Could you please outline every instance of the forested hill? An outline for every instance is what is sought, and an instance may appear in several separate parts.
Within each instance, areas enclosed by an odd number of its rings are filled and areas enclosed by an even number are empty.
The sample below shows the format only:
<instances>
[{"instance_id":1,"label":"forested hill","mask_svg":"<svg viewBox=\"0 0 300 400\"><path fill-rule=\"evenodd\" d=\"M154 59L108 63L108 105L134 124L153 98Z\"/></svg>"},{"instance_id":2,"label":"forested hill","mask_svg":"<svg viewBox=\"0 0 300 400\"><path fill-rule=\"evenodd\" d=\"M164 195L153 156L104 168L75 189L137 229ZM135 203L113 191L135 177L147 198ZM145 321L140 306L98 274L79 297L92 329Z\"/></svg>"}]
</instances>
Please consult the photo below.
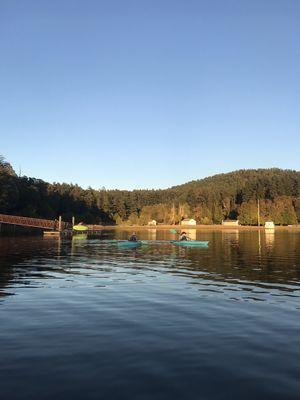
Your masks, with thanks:
<instances>
[{"instance_id":1,"label":"forested hill","mask_svg":"<svg viewBox=\"0 0 300 400\"><path fill-rule=\"evenodd\" d=\"M229 173L217 175L170 188L165 190L136 190L132 191L83 189L76 185L55 183L51 184L38 179L25 177L18 177L8 163L0 156L0 213L49 218L56 218L61 214L64 220L70 220L73 215L78 219L87 223L104 224L139 224L144 225L154 218L158 223L174 224L187 217L195 218L199 224L219 224L224 219L238 218L243 225L257 225L257 200L260 199L261 221L272 220L277 224L297 224L300 220L300 172L288 170L275 169L241 170Z\"/></svg>"},{"instance_id":2,"label":"forested hill","mask_svg":"<svg viewBox=\"0 0 300 400\"><path fill-rule=\"evenodd\" d=\"M196 194L204 193L207 197L209 193L211 196L224 197L230 196L236 199L238 204L244 201L248 201L251 199L269 199L273 200L277 197L284 196L298 197L300 194L300 172L289 170L284 170L275 168L269 169L258 169L238 170L233 172L220 174L199 180L192 181L182 185L173 187L169 190L174 192L178 195Z\"/></svg>"}]
</instances>

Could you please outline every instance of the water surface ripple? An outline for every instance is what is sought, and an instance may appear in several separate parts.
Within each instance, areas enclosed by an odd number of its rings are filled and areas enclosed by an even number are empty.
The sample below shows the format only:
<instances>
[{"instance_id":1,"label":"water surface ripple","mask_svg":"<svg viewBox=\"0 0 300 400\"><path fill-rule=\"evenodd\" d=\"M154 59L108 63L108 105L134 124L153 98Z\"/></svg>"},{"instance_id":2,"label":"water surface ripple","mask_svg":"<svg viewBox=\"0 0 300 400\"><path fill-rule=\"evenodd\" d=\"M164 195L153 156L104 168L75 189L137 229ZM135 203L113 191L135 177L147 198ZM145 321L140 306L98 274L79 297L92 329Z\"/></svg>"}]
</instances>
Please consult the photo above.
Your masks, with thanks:
<instances>
[{"instance_id":1,"label":"water surface ripple","mask_svg":"<svg viewBox=\"0 0 300 400\"><path fill-rule=\"evenodd\" d=\"M153 244L135 249L124 249L82 236L69 240L46 239L37 237L23 238L0 238L0 372L1 398L14 399L232 399L300 399L300 233L277 232L275 233L198 231L197 240L210 240L210 248L180 248L167 243ZM142 239L168 239L172 237L165 231L138 232ZM125 231L108 231L103 233L103 238L125 238L129 233Z\"/></svg>"}]
</instances>

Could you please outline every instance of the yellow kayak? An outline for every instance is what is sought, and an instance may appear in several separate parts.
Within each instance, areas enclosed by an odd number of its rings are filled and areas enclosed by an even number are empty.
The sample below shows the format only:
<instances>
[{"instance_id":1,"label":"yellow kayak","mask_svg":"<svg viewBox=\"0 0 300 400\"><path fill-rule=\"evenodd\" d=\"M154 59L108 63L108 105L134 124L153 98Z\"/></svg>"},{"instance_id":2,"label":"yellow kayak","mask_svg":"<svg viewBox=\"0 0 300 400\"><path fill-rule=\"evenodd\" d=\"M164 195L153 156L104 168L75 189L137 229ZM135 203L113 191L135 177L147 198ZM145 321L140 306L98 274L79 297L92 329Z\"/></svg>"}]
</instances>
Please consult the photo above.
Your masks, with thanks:
<instances>
[{"instance_id":1,"label":"yellow kayak","mask_svg":"<svg viewBox=\"0 0 300 400\"><path fill-rule=\"evenodd\" d=\"M73 230L78 231L87 231L88 229L88 227L83 225L74 225L73 228Z\"/></svg>"}]
</instances>

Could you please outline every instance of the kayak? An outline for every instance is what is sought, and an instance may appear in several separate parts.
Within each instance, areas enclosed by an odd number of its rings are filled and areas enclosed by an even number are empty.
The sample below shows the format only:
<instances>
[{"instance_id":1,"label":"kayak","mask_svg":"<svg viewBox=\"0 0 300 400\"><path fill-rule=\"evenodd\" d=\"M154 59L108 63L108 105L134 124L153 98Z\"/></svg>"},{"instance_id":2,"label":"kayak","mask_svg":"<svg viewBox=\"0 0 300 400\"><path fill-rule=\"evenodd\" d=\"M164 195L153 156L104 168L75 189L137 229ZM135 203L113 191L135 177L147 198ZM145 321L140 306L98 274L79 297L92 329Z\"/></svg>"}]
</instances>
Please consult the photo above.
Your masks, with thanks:
<instances>
[{"instance_id":1,"label":"kayak","mask_svg":"<svg viewBox=\"0 0 300 400\"><path fill-rule=\"evenodd\" d=\"M119 247L134 248L141 246L143 244L147 244L141 241L130 241L124 240L126 241L117 241L117 243Z\"/></svg>"},{"instance_id":2,"label":"kayak","mask_svg":"<svg viewBox=\"0 0 300 400\"><path fill-rule=\"evenodd\" d=\"M115 239L104 239L100 241L100 243L105 244L116 244L120 245L124 244L125 245L129 243L130 244L134 244L139 243L145 245L152 243L152 244L169 243L170 243L170 241L164 240L158 241L160 240L142 240L134 241Z\"/></svg>"},{"instance_id":3,"label":"kayak","mask_svg":"<svg viewBox=\"0 0 300 400\"><path fill-rule=\"evenodd\" d=\"M171 241L172 244L181 246L190 247L207 247L209 243L209 241Z\"/></svg>"},{"instance_id":4,"label":"kayak","mask_svg":"<svg viewBox=\"0 0 300 400\"><path fill-rule=\"evenodd\" d=\"M74 225L73 228L73 230L78 231L87 231L88 229L88 227L83 225Z\"/></svg>"},{"instance_id":5,"label":"kayak","mask_svg":"<svg viewBox=\"0 0 300 400\"><path fill-rule=\"evenodd\" d=\"M109 240L101 240L101 243L106 244L116 244L121 247L137 247L142 245L155 244L171 244L183 246L203 247L207 247L209 243L209 241L178 241L172 240L174 241L166 240L144 240L134 241L122 240L113 239Z\"/></svg>"}]
</instances>

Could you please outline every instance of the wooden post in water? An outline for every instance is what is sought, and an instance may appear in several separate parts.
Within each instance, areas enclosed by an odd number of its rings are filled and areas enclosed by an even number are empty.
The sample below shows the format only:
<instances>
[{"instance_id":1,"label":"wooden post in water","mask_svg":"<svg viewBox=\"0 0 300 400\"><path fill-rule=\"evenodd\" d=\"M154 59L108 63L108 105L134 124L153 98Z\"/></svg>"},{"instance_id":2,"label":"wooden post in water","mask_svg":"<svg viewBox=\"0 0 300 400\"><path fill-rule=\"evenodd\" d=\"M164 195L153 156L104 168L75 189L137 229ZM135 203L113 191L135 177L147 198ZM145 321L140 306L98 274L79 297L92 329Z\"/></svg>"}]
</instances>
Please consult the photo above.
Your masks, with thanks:
<instances>
[{"instance_id":1,"label":"wooden post in water","mask_svg":"<svg viewBox=\"0 0 300 400\"><path fill-rule=\"evenodd\" d=\"M72 220L72 227L74 227L75 223L75 218L73 215Z\"/></svg>"},{"instance_id":2,"label":"wooden post in water","mask_svg":"<svg viewBox=\"0 0 300 400\"><path fill-rule=\"evenodd\" d=\"M62 218L63 217L59 216L58 229L60 233L62 230Z\"/></svg>"}]
</instances>

